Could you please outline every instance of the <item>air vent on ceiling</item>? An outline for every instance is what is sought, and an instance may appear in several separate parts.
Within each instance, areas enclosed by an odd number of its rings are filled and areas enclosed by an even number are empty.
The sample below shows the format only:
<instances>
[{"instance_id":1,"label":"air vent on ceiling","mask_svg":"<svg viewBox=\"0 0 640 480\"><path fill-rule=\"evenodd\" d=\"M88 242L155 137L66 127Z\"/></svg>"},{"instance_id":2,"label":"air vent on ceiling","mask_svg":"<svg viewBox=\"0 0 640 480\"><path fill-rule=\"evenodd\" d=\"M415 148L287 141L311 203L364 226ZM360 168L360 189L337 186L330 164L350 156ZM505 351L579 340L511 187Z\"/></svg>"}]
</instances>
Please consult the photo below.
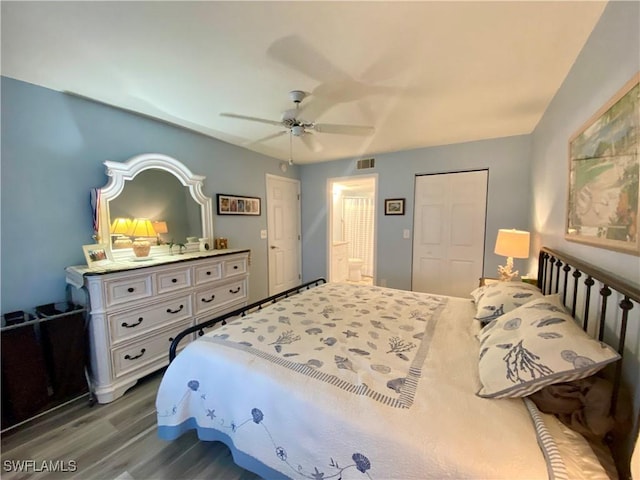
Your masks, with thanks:
<instances>
[{"instance_id":1,"label":"air vent on ceiling","mask_svg":"<svg viewBox=\"0 0 640 480\"><path fill-rule=\"evenodd\" d=\"M371 158L367 159L361 159L357 161L357 170L374 168L375 164L375 160L374 158Z\"/></svg>"}]
</instances>

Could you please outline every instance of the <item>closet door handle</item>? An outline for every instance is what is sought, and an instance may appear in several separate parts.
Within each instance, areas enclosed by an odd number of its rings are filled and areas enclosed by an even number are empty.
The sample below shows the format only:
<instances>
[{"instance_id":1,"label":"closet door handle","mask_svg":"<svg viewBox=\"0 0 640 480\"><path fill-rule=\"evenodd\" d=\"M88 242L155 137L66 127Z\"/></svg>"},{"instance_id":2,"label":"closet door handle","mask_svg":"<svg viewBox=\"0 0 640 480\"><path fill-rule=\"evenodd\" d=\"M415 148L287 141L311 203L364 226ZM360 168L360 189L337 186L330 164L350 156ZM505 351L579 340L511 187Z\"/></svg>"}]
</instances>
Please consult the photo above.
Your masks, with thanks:
<instances>
[{"instance_id":1,"label":"closet door handle","mask_svg":"<svg viewBox=\"0 0 640 480\"><path fill-rule=\"evenodd\" d=\"M133 328L141 324L143 320L143 317L139 317L137 323L132 324L128 324L125 322L124 322L120 325L125 328Z\"/></svg>"},{"instance_id":2,"label":"closet door handle","mask_svg":"<svg viewBox=\"0 0 640 480\"><path fill-rule=\"evenodd\" d=\"M237 289L234 290L232 289L229 290L229 293L235 294L239 292L241 289L240 285L239 287L238 285Z\"/></svg>"},{"instance_id":3,"label":"closet door handle","mask_svg":"<svg viewBox=\"0 0 640 480\"><path fill-rule=\"evenodd\" d=\"M205 303L209 303L213 301L215 297L215 294L211 294L213 295L208 299L202 298L201 301Z\"/></svg>"},{"instance_id":4,"label":"closet door handle","mask_svg":"<svg viewBox=\"0 0 640 480\"><path fill-rule=\"evenodd\" d=\"M178 309L176 310L171 310L169 307L166 311L168 312L166 313L174 314L178 313L183 310L184 306L185 305L180 305Z\"/></svg>"},{"instance_id":5,"label":"closet door handle","mask_svg":"<svg viewBox=\"0 0 640 480\"><path fill-rule=\"evenodd\" d=\"M146 349L144 348L142 348L139 354L135 356L131 356L128 354L123 357L127 360L135 360L142 357L146 351Z\"/></svg>"}]
</instances>

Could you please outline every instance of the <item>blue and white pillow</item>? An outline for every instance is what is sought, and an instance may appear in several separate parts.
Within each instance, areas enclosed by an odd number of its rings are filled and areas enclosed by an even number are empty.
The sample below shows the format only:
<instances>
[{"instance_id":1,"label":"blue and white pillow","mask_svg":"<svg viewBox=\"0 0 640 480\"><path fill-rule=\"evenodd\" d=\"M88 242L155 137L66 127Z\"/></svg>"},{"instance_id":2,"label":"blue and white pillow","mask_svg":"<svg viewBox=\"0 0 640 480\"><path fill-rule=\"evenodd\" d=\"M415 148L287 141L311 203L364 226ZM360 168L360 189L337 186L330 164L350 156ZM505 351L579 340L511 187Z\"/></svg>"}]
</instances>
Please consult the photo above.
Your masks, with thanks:
<instances>
[{"instance_id":1,"label":"blue and white pillow","mask_svg":"<svg viewBox=\"0 0 640 480\"><path fill-rule=\"evenodd\" d=\"M527 396L551 384L576 380L594 374L606 365L619 359L620 355L609 346L592 338L582 330L563 305L558 295L550 295L532 301L492 321L482 329L478 336L480 342L479 359L479 374L482 387L477 395L488 398L521 397Z\"/></svg>"},{"instance_id":2,"label":"blue and white pillow","mask_svg":"<svg viewBox=\"0 0 640 480\"><path fill-rule=\"evenodd\" d=\"M477 288L471 294L477 307L475 319L480 321L484 325L506 313L507 313L525 304L530 301L543 297L543 294L537 286L521 282L498 282Z\"/></svg>"}]
</instances>

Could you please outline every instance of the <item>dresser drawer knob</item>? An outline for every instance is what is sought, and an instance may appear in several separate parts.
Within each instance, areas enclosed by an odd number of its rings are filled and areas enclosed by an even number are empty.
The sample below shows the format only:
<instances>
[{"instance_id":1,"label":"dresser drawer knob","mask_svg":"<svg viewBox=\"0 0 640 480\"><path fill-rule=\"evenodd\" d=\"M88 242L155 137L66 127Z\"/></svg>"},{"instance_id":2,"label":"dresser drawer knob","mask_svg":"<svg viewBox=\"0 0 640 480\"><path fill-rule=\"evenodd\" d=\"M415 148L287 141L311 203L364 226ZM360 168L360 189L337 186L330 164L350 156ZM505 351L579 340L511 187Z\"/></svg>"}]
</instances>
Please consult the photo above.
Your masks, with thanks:
<instances>
[{"instance_id":1,"label":"dresser drawer knob","mask_svg":"<svg viewBox=\"0 0 640 480\"><path fill-rule=\"evenodd\" d=\"M139 354L135 356L131 356L128 354L123 357L127 360L135 360L142 357L146 351L146 349L144 348L142 348Z\"/></svg>"},{"instance_id":2,"label":"dresser drawer knob","mask_svg":"<svg viewBox=\"0 0 640 480\"><path fill-rule=\"evenodd\" d=\"M209 303L213 301L215 297L215 294L214 294L208 299L202 298L201 301L205 303Z\"/></svg>"},{"instance_id":3,"label":"dresser drawer knob","mask_svg":"<svg viewBox=\"0 0 640 480\"><path fill-rule=\"evenodd\" d=\"M235 290L230 288L229 293L235 294L239 292L240 292L241 288L239 285Z\"/></svg>"},{"instance_id":4,"label":"dresser drawer knob","mask_svg":"<svg viewBox=\"0 0 640 480\"><path fill-rule=\"evenodd\" d=\"M130 287L126 290L130 293L132 293L136 290L135 289L134 287Z\"/></svg>"},{"instance_id":5,"label":"dresser drawer knob","mask_svg":"<svg viewBox=\"0 0 640 480\"><path fill-rule=\"evenodd\" d=\"M174 314L178 313L183 310L184 306L185 305L180 305L178 309L174 310L171 310L169 307L166 311L167 313Z\"/></svg>"},{"instance_id":6,"label":"dresser drawer knob","mask_svg":"<svg viewBox=\"0 0 640 480\"><path fill-rule=\"evenodd\" d=\"M239 267L238 265L234 265L233 267L236 271Z\"/></svg>"},{"instance_id":7,"label":"dresser drawer knob","mask_svg":"<svg viewBox=\"0 0 640 480\"><path fill-rule=\"evenodd\" d=\"M170 343L174 341L174 338L173 337L169 337L168 342L170 342Z\"/></svg>"},{"instance_id":8,"label":"dresser drawer knob","mask_svg":"<svg viewBox=\"0 0 640 480\"><path fill-rule=\"evenodd\" d=\"M120 325L125 328L132 328L137 326L141 324L143 320L143 317L139 317L137 323L132 324L128 324L125 322L124 322Z\"/></svg>"},{"instance_id":9,"label":"dresser drawer knob","mask_svg":"<svg viewBox=\"0 0 640 480\"><path fill-rule=\"evenodd\" d=\"M213 273L211 271L207 271L206 274L207 275L209 276Z\"/></svg>"},{"instance_id":10,"label":"dresser drawer knob","mask_svg":"<svg viewBox=\"0 0 640 480\"><path fill-rule=\"evenodd\" d=\"M178 279L177 281L177 278L174 278L170 281L173 283L177 283Z\"/></svg>"}]
</instances>

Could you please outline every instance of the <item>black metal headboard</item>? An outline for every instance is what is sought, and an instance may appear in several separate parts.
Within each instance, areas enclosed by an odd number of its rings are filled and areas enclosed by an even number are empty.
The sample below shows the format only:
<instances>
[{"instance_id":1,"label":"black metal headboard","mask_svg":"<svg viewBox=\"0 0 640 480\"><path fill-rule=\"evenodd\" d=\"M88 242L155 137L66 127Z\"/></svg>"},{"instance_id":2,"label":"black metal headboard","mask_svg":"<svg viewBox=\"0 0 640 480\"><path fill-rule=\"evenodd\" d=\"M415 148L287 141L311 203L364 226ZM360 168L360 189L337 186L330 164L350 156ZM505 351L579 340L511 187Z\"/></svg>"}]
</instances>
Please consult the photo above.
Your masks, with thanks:
<instances>
[{"instance_id":1,"label":"black metal headboard","mask_svg":"<svg viewBox=\"0 0 640 480\"><path fill-rule=\"evenodd\" d=\"M560 294L563 302L577 320L582 322L582 326L585 331L591 331L601 341L605 341L605 336L611 338L609 342L623 358L615 364L613 376L613 389L611 401L611 414L615 415L618 404L623 373L624 351L630 312L634 307L640 309L640 288L623 278L599 268L587 262L549 248L542 247L539 254L538 286L544 294ZM617 464L622 478L626 477L628 469L627 457L633 445L632 439L623 448L627 450L624 461L627 466ZM637 384L631 387L638 389ZM635 418L639 415L635 411ZM620 299L616 305L616 299ZM594 326L591 322L596 322Z\"/></svg>"}]
</instances>

